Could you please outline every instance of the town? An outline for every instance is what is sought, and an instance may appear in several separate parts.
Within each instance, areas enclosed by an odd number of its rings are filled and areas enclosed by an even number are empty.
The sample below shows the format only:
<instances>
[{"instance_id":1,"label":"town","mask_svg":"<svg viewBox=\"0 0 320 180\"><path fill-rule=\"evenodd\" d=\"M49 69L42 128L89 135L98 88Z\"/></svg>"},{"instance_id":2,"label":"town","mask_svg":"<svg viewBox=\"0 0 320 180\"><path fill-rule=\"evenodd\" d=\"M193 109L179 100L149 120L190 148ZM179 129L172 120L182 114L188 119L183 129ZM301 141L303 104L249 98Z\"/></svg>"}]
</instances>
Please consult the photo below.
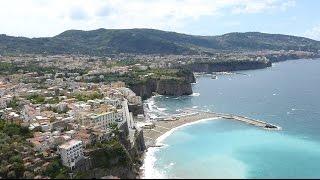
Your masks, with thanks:
<instances>
[{"instance_id":1,"label":"town","mask_svg":"<svg viewBox=\"0 0 320 180\"><path fill-rule=\"evenodd\" d=\"M79 78L85 78L78 73L65 73L63 72L40 74L36 72L18 72L2 76L0 80L0 113L2 136L1 141L8 141L1 144L2 148L1 157L2 161L1 166L1 170L2 178L16 178L20 177L31 178L49 178L62 177L69 178L68 172L73 172L73 170L88 170L93 167L87 165L91 163L89 154L98 149L97 145L116 140L122 141L118 136L125 134L124 139L128 150L135 146L137 136L141 130L136 125L136 121L143 118L144 114L139 114L133 115L129 108L142 106L142 102L141 97L136 96L134 92L125 86L124 82L115 82L103 84L95 83L87 83L76 80ZM6 152L2 149L9 145L9 152ZM144 149L142 142L141 149L142 153ZM19 129L24 132L19 134ZM118 71L122 71L121 67Z\"/></svg>"},{"instance_id":2,"label":"town","mask_svg":"<svg viewBox=\"0 0 320 180\"><path fill-rule=\"evenodd\" d=\"M178 79L187 84L195 80L186 80L186 74L179 69L195 63L224 62L233 61L255 62L278 61L288 58L312 57L319 54L301 51L267 51L269 52L243 53L219 53L212 55L141 55L123 54L107 57L100 57L80 55L39 55L29 54L0 56L0 107L1 165L0 170L1 178L33 178L37 179L50 178L113 178L135 178L139 177L140 158L146 149L143 134L143 128L138 126L139 122L145 122L147 116L144 112L143 100L151 96L150 92L147 96L141 92L141 88L132 88L134 83L145 83L147 78L160 79ZM203 69L190 69L194 71ZM193 93L191 89L187 94ZM163 93L169 93L166 89Z\"/></svg>"}]
</instances>

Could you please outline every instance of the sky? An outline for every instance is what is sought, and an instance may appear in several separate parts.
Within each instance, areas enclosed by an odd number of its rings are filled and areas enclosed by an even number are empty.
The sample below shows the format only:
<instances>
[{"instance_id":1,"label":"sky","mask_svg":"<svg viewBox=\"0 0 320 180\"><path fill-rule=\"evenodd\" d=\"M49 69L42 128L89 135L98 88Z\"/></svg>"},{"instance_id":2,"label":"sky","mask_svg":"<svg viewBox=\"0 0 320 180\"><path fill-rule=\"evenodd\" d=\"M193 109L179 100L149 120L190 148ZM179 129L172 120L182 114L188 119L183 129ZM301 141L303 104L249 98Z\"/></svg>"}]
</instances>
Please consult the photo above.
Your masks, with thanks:
<instances>
[{"instance_id":1,"label":"sky","mask_svg":"<svg viewBox=\"0 0 320 180\"><path fill-rule=\"evenodd\" d=\"M0 34L5 34L14 36L37 37L49 37L57 35L66 30L74 29L85 30L91 30L100 28L113 29L140 28L151 28L196 35L219 35L231 32L243 32L256 31L268 33L284 34L308 37L313 39L320 40L320 0L0 0Z\"/></svg>"}]
</instances>

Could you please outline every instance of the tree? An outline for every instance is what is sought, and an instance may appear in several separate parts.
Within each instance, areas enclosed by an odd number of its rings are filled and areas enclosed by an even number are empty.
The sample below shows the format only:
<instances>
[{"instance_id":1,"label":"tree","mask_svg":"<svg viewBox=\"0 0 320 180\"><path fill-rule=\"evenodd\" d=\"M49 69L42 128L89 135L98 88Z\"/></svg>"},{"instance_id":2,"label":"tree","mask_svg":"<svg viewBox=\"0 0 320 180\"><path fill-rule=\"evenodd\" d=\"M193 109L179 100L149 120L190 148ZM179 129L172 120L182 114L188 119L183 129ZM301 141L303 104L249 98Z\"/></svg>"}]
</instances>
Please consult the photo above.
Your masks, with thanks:
<instances>
[{"instance_id":1,"label":"tree","mask_svg":"<svg viewBox=\"0 0 320 180\"><path fill-rule=\"evenodd\" d=\"M23 178L26 179L34 179L34 174L32 172L26 171L25 171L23 175Z\"/></svg>"},{"instance_id":2,"label":"tree","mask_svg":"<svg viewBox=\"0 0 320 180\"><path fill-rule=\"evenodd\" d=\"M17 98L15 97L13 97L12 101L9 102L7 106L9 108L13 108L14 109L18 107L19 106L19 102Z\"/></svg>"},{"instance_id":3,"label":"tree","mask_svg":"<svg viewBox=\"0 0 320 180\"><path fill-rule=\"evenodd\" d=\"M17 178L16 175L15 171L10 171L7 175L8 180L9 179L13 179Z\"/></svg>"},{"instance_id":4,"label":"tree","mask_svg":"<svg viewBox=\"0 0 320 180\"><path fill-rule=\"evenodd\" d=\"M41 104L45 102L45 97L41 95L37 94L34 94L30 95L26 98L29 100L34 104Z\"/></svg>"}]
</instances>

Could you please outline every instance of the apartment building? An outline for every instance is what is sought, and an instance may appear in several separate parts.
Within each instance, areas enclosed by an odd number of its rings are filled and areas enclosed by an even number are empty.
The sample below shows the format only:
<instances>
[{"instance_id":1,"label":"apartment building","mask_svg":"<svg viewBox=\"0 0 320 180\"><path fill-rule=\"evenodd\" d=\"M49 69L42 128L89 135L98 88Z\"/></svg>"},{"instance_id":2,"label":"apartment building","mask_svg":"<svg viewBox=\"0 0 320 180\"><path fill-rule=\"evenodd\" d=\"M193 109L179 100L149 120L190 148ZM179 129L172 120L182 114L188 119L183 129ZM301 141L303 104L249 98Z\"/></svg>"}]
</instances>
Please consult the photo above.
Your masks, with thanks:
<instances>
[{"instance_id":1,"label":"apartment building","mask_svg":"<svg viewBox=\"0 0 320 180\"><path fill-rule=\"evenodd\" d=\"M103 112L105 113L97 114L88 114L88 118L85 120L84 125L94 128L105 130L107 130L110 126L111 124L115 123L119 123L123 121L123 116L122 112L118 112L116 109L115 111Z\"/></svg>"},{"instance_id":2,"label":"apartment building","mask_svg":"<svg viewBox=\"0 0 320 180\"><path fill-rule=\"evenodd\" d=\"M82 141L78 140L71 140L59 146L58 147L58 153L60 154L62 162L63 165L73 169L75 168L77 162L84 158L83 147L83 145Z\"/></svg>"}]
</instances>

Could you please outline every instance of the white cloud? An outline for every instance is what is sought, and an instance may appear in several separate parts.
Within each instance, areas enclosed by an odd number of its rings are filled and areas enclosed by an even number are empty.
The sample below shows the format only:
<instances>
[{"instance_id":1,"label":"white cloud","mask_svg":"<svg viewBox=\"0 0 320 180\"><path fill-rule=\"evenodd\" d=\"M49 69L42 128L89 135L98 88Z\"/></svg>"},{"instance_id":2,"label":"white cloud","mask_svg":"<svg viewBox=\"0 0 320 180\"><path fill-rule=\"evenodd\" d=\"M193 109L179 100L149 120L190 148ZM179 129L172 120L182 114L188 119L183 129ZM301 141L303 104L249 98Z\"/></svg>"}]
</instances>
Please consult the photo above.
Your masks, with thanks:
<instances>
[{"instance_id":1,"label":"white cloud","mask_svg":"<svg viewBox=\"0 0 320 180\"><path fill-rule=\"evenodd\" d=\"M187 22L193 21L205 16L216 17L224 16L232 13L258 13L270 10L285 10L294 5L294 1L290 0L267 0L263 1L259 0L89 0L22 0L1 0L0 13L0 20L1 24L0 33L4 33L12 35L16 35L33 37L44 36L52 36L68 29L80 29L87 30L99 28L153 28L177 31L182 31Z\"/></svg>"},{"instance_id":2,"label":"white cloud","mask_svg":"<svg viewBox=\"0 0 320 180\"><path fill-rule=\"evenodd\" d=\"M319 40L320 42L320 25L313 27L312 29L308 30L304 33L304 36L315 40Z\"/></svg>"},{"instance_id":3,"label":"white cloud","mask_svg":"<svg viewBox=\"0 0 320 180\"><path fill-rule=\"evenodd\" d=\"M258 13L266 11L275 10L280 10L284 11L291 7L295 6L295 1L291 0L284 1L282 0L258 0L254 1L246 0L247 3L240 3L234 8L233 8L232 12L236 14L245 13Z\"/></svg>"}]
</instances>

